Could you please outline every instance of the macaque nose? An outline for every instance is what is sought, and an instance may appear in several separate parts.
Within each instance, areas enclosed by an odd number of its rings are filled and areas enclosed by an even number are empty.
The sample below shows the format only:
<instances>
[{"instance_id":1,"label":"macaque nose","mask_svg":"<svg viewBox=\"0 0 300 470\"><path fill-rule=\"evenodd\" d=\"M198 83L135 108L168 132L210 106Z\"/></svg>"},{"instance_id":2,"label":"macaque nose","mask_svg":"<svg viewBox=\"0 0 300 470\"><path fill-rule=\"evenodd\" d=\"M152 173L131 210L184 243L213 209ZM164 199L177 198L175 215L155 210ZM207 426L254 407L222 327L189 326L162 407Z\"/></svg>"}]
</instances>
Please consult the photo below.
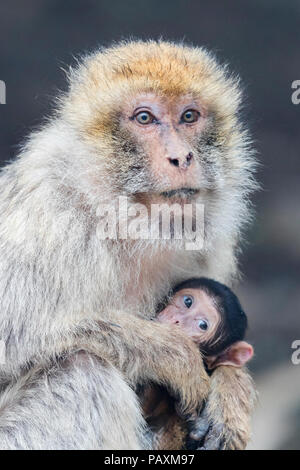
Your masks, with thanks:
<instances>
[{"instance_id":1,"label":"macaque nose","mask_svg":"<svg viewBox=\"0 0 300 470\"><path fill-rule=\"evenodd\" d=\"M184 170L188 168L191 165L193 157L193 153L191 152L189 152L185 157L181 158L175 158L169 157L168 159L171 165L172 165L179 168Z\"/></svg>"}]
</instances>

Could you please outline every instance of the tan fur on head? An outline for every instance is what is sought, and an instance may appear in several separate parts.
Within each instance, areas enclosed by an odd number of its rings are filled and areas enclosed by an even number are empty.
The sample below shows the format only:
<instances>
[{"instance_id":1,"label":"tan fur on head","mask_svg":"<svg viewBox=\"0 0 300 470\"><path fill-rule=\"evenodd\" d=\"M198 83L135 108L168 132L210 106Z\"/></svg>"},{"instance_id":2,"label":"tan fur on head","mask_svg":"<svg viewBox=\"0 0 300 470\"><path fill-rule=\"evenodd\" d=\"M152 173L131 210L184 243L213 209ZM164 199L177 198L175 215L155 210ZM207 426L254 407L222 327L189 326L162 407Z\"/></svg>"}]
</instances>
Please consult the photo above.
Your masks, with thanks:
<instances>
[{"instance_id":1,"label":"tan fur on head","mask_svg":"<svg viewBox=\"0 0 300 470\"><path fill-rule=\"evenodd\" d=\"M70 94L64 106L64 112L79 128L90 131L91 136L97 135L97 128L101 133L107 124L106 119L128 95L148 91L169 96L177 96L186 93L200 97L203 102L222 122L226 131L233 130L237 122L236 113L240 104L241 97L238 80L228 74L224 68L218 65L212 55L202 48L196 48L165 42L157 42L153 41L145 42L127 42L91 55L86 58L78 69L70 71ZM74 115L74 107L77 111Z\"/></svg>"}]
</instances>

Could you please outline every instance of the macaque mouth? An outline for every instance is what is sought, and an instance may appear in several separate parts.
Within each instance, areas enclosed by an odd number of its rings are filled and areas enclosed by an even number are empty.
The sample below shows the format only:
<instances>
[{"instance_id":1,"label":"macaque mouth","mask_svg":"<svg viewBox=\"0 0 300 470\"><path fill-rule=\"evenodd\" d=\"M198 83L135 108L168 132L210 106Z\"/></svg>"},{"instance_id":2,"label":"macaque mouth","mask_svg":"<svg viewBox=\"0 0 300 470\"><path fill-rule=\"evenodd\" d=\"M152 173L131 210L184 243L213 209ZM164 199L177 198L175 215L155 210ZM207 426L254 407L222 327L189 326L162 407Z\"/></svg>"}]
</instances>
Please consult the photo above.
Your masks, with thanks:
<instances>
[{"instance_id":1,"label":"macaque mouth","mask_svg":"<svg viewBox=\"0 0 300 470\"><path fill-rule=\"evenodd\" d=\"M180 188L162 192L161 191L160 195L166 198L171 198L175 197L184 199L189 198L191 198L196 195L199 194L200 190L195 188L188 188L184 187L186 188Z\"/></svg>"}]
</instances>

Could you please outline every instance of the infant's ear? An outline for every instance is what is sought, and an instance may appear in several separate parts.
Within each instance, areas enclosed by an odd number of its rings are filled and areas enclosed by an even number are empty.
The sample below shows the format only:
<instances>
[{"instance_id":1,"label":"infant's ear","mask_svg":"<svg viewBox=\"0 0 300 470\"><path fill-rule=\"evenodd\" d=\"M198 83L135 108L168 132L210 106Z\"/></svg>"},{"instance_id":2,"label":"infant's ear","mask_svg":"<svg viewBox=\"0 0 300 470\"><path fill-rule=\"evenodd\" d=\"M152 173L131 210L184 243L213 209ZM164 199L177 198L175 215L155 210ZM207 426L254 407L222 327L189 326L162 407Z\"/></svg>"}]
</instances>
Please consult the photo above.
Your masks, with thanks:
<instances>
[{"instance_id":1,"label":"infant's ear","mask_svg":"<svg viewBox=\"0 0 300 470\"><path fill-rule=\"evenodd\" d=\"M221 365L228 365L236 367L242 367L253 357L254 351L252 346L248 343L244 341L238 341L232 345L225 351L217 356L208 361L208 365L209 369L213 369Z\"/></svg>"}]
</instances>

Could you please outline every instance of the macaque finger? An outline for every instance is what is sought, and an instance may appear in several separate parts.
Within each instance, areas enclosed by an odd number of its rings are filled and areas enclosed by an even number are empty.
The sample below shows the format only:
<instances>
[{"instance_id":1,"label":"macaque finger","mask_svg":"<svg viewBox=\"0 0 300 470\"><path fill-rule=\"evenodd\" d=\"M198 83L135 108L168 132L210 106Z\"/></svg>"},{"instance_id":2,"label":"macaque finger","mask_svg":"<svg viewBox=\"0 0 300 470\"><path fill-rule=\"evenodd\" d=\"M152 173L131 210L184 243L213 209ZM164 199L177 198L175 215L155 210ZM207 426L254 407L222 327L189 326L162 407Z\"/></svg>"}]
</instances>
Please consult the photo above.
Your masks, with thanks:
<instances>
[{"instance_id":1,"label":"macaque finger","mask_svg":"<svg viewBox=\"0 0 300 470\"><path fill-rule=\"evenodd\" d=\"M204 441L203 445L197 450L224 450L224 440L223 427L222 425L218 425L216 426L211 426L204 440Z\"/></svg>"},{"instance_id":2,"label":"macaque finger","mask_svg":"<svg viewBox=\"0 0 300 470\"><path fill-rule=\"evenodd\" d=\"M192 424L190 424L190 434L189 434L191 439L198 441L202 440L206 435L208 433L210 426L210 422L208 418L207 413L204 411L201 415L201 416L193 420Z\"/></svg>"}]
</instances>

